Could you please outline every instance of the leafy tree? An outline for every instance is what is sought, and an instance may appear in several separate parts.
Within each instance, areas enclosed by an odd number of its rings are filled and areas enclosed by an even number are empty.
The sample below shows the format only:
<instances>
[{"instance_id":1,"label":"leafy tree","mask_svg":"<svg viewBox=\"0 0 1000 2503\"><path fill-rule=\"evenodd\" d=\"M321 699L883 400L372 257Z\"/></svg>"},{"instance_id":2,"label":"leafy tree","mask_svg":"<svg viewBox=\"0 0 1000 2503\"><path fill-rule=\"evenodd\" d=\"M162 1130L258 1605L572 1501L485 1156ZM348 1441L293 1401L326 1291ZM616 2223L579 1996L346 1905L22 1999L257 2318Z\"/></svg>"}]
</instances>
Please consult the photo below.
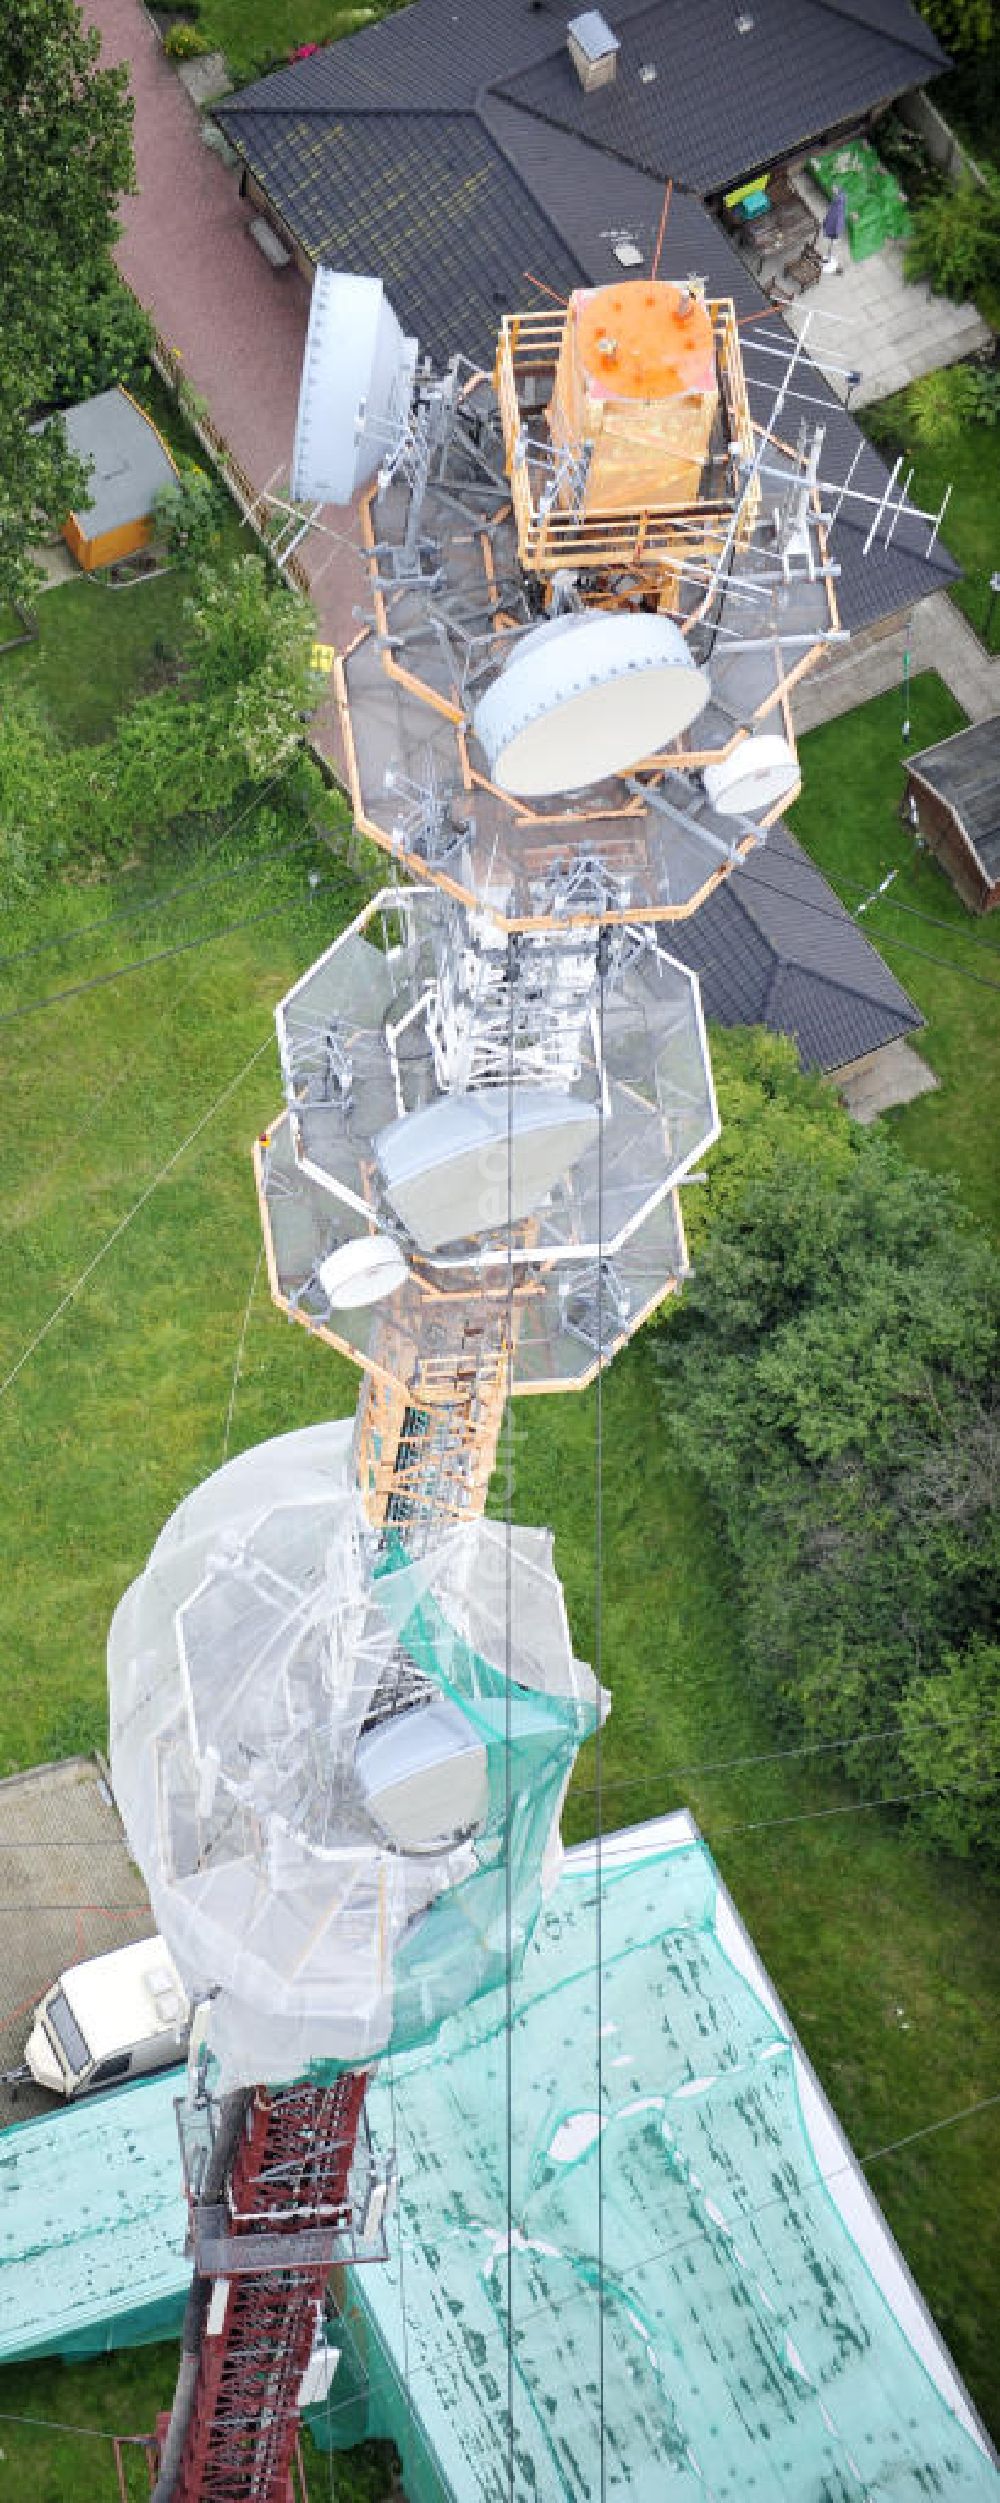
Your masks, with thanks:
<instances>
[{"instance_id":1,"label":"leafy tree","mask_svg":"<svg viewBox=\"0 0 1000 2503\"><path fill-rule=\"evenodd\" d=\"M992 28L992 0L918 0L919 13L937 36L943 47L957 54L975 53L989 44Z\"/></svg>"},{"instance_id":2,"label":"leafy tree","mask_svg":"<svg viewBox=\"0 0 1000 2503\"><path fill-rule=\"evenodd\" d=\"M62 429L53 424L37 435L29 431L32 418L52 401L56 376L66 364L66 342L87 326L87 301L107 277L119 194L134 182L126 69L100 67L98 33L84 28L75 0L6 0L0 16L0 326L4 347L0 377L0 603L29 600L38 577L28 551L40 532L59 526L71 506L86 503L86 470L69 455Z\"/></svg>"},{"instance_id":3,"label":"leafy tree","mask_svg":"<svg viewBox=\"0 0 1000 2503\"><path fill-rule=\"evenodd\" d=\"M989 1244L964 1223L954 1190L909 1166L882 1137L853 1129L830 1097L825 1114L807 1090L800 1108L791 1103L786 1153L780 1126L790 1091L789 1069L766 1037L755 1037L740 1060L735 1091L723 1075L723 1118L729 1122L729 1166L719 1206L708 1203L695 1275L659 1330L658 1348L671 1435L717 1504L739 1574L749 1664L759 1692L783 1730L839 1744L854 1776L877 1795L911 1787L901 1746L902 1706L952 1653L988 1632L1000 1598L1000 1541L995 1510L992 1382L1000 1333L1000 1266Z\"/></svg>"},{"instance_id":4,"label":"leafy tree","mask_svg":"<svg viewBox=\"0 0 1000 2503\"><path fill-rule=\"evenodd\" d=\"M230 753L241 757L245 776L253 780L272 773L301 742L301 723L316 702L316 682L309 665L316 624L313 613L301 596L276 583L263 557L249 553L225 572L202 567L188 611L191 639L191 664L220 739Z\"/></svg>"},{"instance_id":5,"label":"leafy tree","mask_svg":"<svg viewBox=\"0 0 1000 2503\"><path fill-rule=\"evenodd\" d=\"M52 377L49 396L57 406L66 406L118 385L134 390L141 387L148 373L154 334L152 321L118 275L112 263L102 270L81 305L75 328L63 339Z\"/></svg>"},{"instance_id":6,"label":"leafy tree","mask_svg":"<svg viewBox=\"0 0 1000 2503\"><path fill-rule=\"evenodd\" d=\"M780 1159L795 1156L832 1190L852 1159L852 1129L830 1087L818 1076L801 1072L796 1046L789 1040L761 1029L714 1029L711 1036L712 1059L723 1117L722 1134L705 1162L706 1183L685 1193L685 1226L694 1257L722 1220L739 1204L750 1181L769 1182Z\"/></svg>"}]
</instances>

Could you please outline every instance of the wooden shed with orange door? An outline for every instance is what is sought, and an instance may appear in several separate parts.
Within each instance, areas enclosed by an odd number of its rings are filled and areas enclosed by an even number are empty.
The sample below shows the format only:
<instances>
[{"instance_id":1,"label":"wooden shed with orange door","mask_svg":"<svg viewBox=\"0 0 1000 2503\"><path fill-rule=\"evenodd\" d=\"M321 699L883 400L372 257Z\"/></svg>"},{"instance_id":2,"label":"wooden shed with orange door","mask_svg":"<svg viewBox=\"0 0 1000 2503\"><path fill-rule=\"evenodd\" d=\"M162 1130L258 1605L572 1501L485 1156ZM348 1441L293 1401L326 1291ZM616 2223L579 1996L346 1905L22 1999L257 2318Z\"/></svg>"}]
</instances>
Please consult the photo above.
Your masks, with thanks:
<instances>
[{"instance_id":1,"label":"wooden shed with orange door","mask_svg":"<svg viewBox=\"0 0 1000 2503\"><path fill-rule=\"evenodd\" d=\"M63 526L63 536L80 565L88 572L120 562L145 547L154 535L154 505L160 491L177 483L178 467L153 421L121 386L113 388L62 412L68 447L90 466L90 506L69 514Z\"/></svg>"}]
</instances>

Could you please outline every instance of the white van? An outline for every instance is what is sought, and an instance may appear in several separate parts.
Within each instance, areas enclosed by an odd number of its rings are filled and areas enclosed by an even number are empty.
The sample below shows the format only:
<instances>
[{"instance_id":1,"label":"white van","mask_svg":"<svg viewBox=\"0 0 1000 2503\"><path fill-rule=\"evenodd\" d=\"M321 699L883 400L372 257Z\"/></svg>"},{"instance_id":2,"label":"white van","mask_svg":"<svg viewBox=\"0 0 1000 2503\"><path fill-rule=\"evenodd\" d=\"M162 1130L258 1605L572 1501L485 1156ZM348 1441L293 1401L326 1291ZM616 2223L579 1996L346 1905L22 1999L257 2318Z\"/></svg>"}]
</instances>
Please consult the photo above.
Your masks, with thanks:
<instances>
[{"instance_id":1,"label":"white van","mask_svg":"<svg viewBox=\"0 0 1000 2503\"><path fill-rule=\"evenodd\" d=\"M37 2085L68 2099L156 2071L185 2058L192 2013L178 1974L162 1938L155 1936L68 1968L40 2001L25 2049L25 2061Z\"/></svg>"}]
</instances>

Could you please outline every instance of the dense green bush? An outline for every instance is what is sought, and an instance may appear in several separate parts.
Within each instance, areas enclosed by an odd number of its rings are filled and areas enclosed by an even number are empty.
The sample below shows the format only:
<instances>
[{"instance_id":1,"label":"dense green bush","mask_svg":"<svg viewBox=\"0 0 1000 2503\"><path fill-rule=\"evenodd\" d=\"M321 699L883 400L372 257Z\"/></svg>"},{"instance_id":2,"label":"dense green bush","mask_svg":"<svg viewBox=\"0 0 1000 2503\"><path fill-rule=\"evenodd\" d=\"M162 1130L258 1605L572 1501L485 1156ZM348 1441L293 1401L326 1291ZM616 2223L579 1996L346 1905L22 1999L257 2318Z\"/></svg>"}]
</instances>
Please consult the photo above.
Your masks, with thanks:
<instances>
[{"instance_id":1,"label":"dense green bush","mask_svg":"<svg viewBox=\"0 0 1000 2503\"><path fill-rule=\"evenodd\" d=\"M943 177L930 159L920 134L896 112L890 111L879 119L875 136L879 160L897 179L910 207L940 189Z\"/></svg>"},{"instance_id":2,"label":"dense green bush","mask_svg":"<svg viewBox=\"0 0 1000 2503\"><path fill-rule=\"evenodd\" d=\"M746 1648L755 1687L782 1732L831 1745L868 1796L904 1798L923 1789L935 1731L950 1737L953 1772L930 1804L915 1796L912 1813L938 1844L1000 1855L1000 1710L982 1700L997 1667L979 1654L1000 1610L1000 1533L993 1501L997 1431L996 1367L1000 1335L1000 1260L963 1216L953 1187L908 1165L885 1137L853 1128L829 1095L825 1107L768 1037L726 1048L738 1082L723 1103L729 1161L709 1184L696 1272L657 1343L671 1434L716 1504L740 1579Z\"/></svg>"},{"instance_id":3,"label":"dense green bush","mask_svg":"<svg viewBox=\"0 0 1000 2503\"><path fill-rule=\"evenodd\" d=\"M973 55L988 45L993 24L992 0L918 0L919 12L934 31L943 47L956 54Z\"/></svg>"},{"instance_id":4,"label":"dense green bush","mask_svg":"<svg viewBox=\"0 0 1000 2503\"><path fill-rule=\"evenodd\" d=\"M163 48L168 58L177 61L185 61L204 55L210 48L209 41L196 26L183 19L170 26Z\"/></svg>"},{"instance_id":5,"label":"dense green bush","mask_svg":"<svg viewBox=\"0 0 1000 2503\"><path fill-rule=\"evenodd\" d=\"M973 421L992 427L1000 425L1000 366L994 361L983 361L964 369L968 375L968 397L969 413Z\"/></svg>"},{"instance_id":6,"label":"dense green bush","mask_svg":"<svg viewBox=\"0 0 1000 2503\"><path fill-rule=\"evenodd\" d=\"M154 517L158 532L162 535L171 554L203 560L218 546L223 508L221 493L204 471L194 462L183 467L175 485L163 488L155 498Z\"/></svg>"},{"instance_id":7,"label":"dense green bush","mask_svg":"<svg viewBox=\"0 0 1000 2503\"><path fill-rule=\"evenodd\" d=\"M926 279L935 292L942 293L957 302L974 301L982 290L1000 287L1000 177L990 169L979 182L968 176L954 186L943 187L913 209L911 234L905 250L905 273L910 280Z\"/></svg>"},{"instance_id":8,"label":"dense green bush","mask_svg":"<svg viewBox=\"0 0 1000 2503\"><path fill-rule=\"evenodd\" d=\"M919 448L933 451L953 444L970 425L1000 425L1000 368L994 363L977 361L935 370L910 384L908 396L909 431Z\"/></svg>"},{"instance_id":9,"label":"dense green bush","mask_svg":"<svg viewBox=\"0 0 1000 2503\"><path fill-rule=\"evenodd\" d=\"M964 1654L945 1652L940 1673L912 1681L900 1705L900 1754L921 1795L921 1822L930 1836L961 1856L979 1852L1000 1866L1000 1787L996 1775L1000 1757L1000 1645L975 1634Z\"/></svg>"}]
</instances>

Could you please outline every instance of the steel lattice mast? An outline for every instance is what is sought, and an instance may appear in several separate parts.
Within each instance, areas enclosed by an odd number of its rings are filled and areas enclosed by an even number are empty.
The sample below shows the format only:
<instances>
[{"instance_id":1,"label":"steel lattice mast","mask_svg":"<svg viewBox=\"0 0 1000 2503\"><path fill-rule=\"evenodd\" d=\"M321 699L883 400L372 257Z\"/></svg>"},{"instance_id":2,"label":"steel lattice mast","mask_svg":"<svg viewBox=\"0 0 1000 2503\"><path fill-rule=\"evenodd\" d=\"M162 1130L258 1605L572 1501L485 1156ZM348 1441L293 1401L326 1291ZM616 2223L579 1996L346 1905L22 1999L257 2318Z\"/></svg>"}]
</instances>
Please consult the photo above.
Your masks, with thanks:
<instances>
[{"instance_id":1,"label":"steel lattice mast","mask_svg":"<svg viewBox=\"0 0 1000 2503\"><path fill-rule=\"evenodd\" d=\"M584 1387L686 1271L678 1188L719 1128L697 984L664 939L753 848L798 785L789 686L840 631L817 477L819 441L782 439L782 384L767 430L751 426L734 310L689 281L582 291L565 310L504 321L492 377L464 365L420 377L375 283L318 273L295 464L303 498L335 494L308 430L331 338L343 363L359 303L382 356L381 405L362 389L351 459L382 466L364 504L372 612L335 674L355 820L390 857L392 882L293 988L277 1012L286 1107L256 1146L256 1168L271 1290L283 1311L362 1367L355 1428L312 1429L232 1463L181 1507L116 1618L111 1650L115 1782L161 1929L208 2014L181 2122L195 2273L175 2412L163 2447L156 2503L287 2503L299 2395L332 2260L378 2256L393 2163L378 2169L363 2130L365 2068L386 2049L430 2035L450 2008L501 1981L500 1904L528 1929L546 1876L489 1774L503 1760L508 1801L536 1782L553 1850L574 1752L605 1703L572 1651L546 1534L490 1525L483 1514L506 1398Z\"/></svg>"}]
</instances>

